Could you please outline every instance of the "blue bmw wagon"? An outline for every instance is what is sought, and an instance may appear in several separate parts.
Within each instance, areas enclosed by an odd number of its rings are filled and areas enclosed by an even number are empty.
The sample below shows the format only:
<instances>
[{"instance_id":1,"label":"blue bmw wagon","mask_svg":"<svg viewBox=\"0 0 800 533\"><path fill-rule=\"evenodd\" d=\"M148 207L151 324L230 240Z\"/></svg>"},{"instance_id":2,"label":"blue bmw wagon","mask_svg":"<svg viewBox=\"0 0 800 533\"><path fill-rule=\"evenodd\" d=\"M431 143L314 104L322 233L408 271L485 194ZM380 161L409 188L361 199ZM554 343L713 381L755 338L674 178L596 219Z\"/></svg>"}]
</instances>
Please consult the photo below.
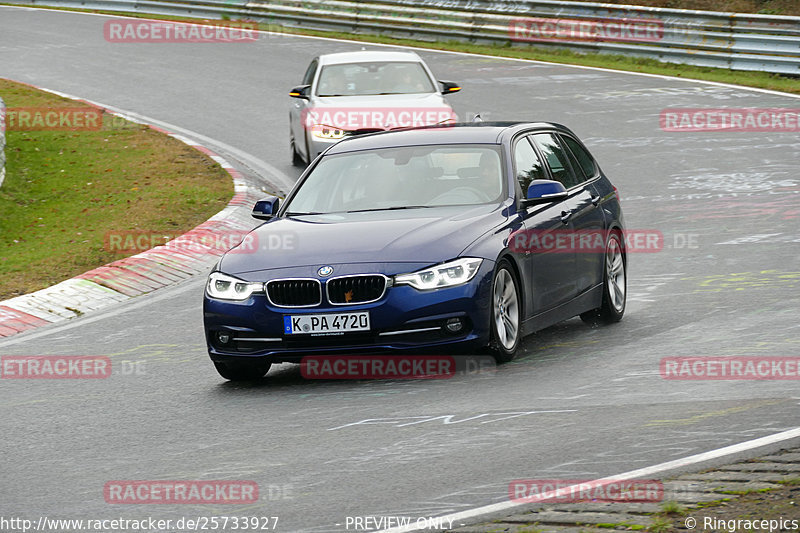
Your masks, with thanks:
<instances>
[{"instance_id":1,"label":"blue bmw wagon","mask_svg":"<svg viewBox=\"0 0 800 533\"><path fill-rule=\"evenodd\" d=\"M617 322L623 317L626 303L626 253L622 212L617 192L586 147L569 128L553 123L482 122L391 131L348 138L328 148L307 168L285 200L272 196L256 202L252 216L265 221L223 257L210 273L204 294L204 325L209 354L221 376L234 381L264 377L273 362L298 362L307 355L472 353L488 350L498 362L511 361L525 335L578 315L587 322Z\"/></svg>"}]
</instances>

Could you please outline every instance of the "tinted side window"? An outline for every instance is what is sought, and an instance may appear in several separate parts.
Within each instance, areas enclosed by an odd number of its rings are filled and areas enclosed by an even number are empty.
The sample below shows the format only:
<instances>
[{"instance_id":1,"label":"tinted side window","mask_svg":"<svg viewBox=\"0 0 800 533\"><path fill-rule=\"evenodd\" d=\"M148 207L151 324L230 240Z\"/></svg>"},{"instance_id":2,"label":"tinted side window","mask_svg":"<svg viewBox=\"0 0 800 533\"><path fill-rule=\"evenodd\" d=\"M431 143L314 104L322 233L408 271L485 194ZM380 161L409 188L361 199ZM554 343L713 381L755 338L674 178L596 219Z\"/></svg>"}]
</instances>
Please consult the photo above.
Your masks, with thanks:
<instances>
[{"instance_id":1,"label":"tinted side window","mask_svg":"<svg viewBox=\"0 0 800 533\"><path fill-rule=\"evenodd\" d=\"M560 144L564 150L569 159L570 165L575 175L576 179L576 183L581 183L587 180L587 178L582 169L578 161L571 151L567 148L565 146L563 139L559 135Z\"/></svg>"},{"instance_id":2,"label":"tinted side window","mask_svg":"<svg viewBox=\"0 0 800 533\"><path fill-rule=\"evenodd\" d=\"M568 161L568 157L559 143L554 134L546 133L532 135L541 150L551 170L554 179L561 182L567 189L576 185L581 182L573 173Z\"/></svg>"},{"instance_id":3,"label":"tinted side window","mask_svg":"<svg viewBox=\"0 0 800 533\"><path fill-rule=\"evenodd\" d=\"M302 82L303 85L308 85L312 84L317 67L318 62L315 60L311 62L311 63L307 69L306 73L304 75Z\"/></svg>"},{"instance_id":4,"label":"tinted side window","mask_svg":"<svg viewBox=\"0 0 800 533\"><path fill-rule=\"evenodd\" d=\"M597 173L597 166L593 158L583 146L574 139L566 135L562 135L562 138L569 149L575 157L580 167L587 178L593 178Z\"/></svg>"},{"instance_id":5,"label":"tinted side window","mask_svg":"<svg viewBox=\"0 0 800 533\"><path fill-rule=\"evenodd\" d=\"M514 151L514 165L516 176L521 188L523 197L526 193L531 180L547 178L541 162L537 154L530 143L527 137L520 139L515 146Z\"/></svg>"}]
</instances>

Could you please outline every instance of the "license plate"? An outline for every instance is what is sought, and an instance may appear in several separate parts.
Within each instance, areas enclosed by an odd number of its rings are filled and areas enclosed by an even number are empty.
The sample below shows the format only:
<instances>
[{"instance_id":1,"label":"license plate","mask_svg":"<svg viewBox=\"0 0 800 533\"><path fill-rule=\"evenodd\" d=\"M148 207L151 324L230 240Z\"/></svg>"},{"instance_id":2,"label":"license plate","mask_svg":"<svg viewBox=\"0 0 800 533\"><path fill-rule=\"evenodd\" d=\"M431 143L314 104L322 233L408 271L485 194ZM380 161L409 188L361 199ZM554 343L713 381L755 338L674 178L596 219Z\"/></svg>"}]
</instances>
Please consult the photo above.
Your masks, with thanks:
<instances>
[{"instance_id":1,"label":"license plate","mask_svg":"<svg viewBox=\"0 0 800 533\"><path fill-rule=\"evenodd\" d=\"M369 330L369 312L356 312L354 313L320 314L312 315L296 315L284 316L284 333L288 335L291 334L325 334L340 333Z\"/></svg>"}]
</instances>

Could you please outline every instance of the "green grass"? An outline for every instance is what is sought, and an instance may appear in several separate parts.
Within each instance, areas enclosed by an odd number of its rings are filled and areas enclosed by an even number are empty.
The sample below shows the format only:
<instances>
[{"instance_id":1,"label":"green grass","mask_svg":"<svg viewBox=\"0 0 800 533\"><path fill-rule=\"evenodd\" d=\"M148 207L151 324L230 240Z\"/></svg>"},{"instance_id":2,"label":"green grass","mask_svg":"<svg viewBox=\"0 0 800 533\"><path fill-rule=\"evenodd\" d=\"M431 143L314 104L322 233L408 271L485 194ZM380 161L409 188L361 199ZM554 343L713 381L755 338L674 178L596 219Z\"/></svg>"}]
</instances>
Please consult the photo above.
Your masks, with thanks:
<instances>
[{"instance_id":1,"label":"green grass","mask_svg":"<svg viewBox=\"0 0 800 533\"><path fill-rule=\"evenodd\" d=\"M760 493L766 493L776 489L766 488L756 489L734 490L723 490L715 491L721 494L735 495L740 496L749 494Z\"/></svg>"},{"instance_id":2,"label":"green grass","mask_svg":"<svg viewBox=\"0 0 800 533\"><path fill-rule=\"evenodd\" d=\"M621 527L625 528L627 530L639 531L647 529L644 525L632 524L625 522L620 522L618 523L600 523L596 524L596 528L607 529L617 529Z\"/></svg>"},{"instance_id":3,"label":"green grass","mask_svg":"<svg viewBox=\"0 0 800 533\"><path fill-rule=\"evenodd\" d=\"M708 502L699 502L693 505L698 509L709 508L721 506L726 504L732 500L731 498L723 498Z\"/></svg>"},{"instance_id":4,"label":"green grass","mask_svg":"<svg viewBox=\"0 0 800 533\"><path fill-rule=\"evenodd\" d=\"M667 514L680 514L684 513L686 509L679 503L675 501L667 501L662 503L662 513Z\"/></svg>"},{"instance_id":5,"label":"green grass","mask_svg":"<svg viewBox=\"0 0 800 533\"><path fill-rule=\"evenodd\" d=\"M672 522L670 519L663 517L659 516L654 518L652 524L646 529L650 533L666 533L670 531L672 527Z\"/></svg>"},{"instance_id":6,"label":"green grass","mask_svg":"<svg viewBox=\"0 0 800 533\"><path fill-rule=\"evenodd\" d=\"M233 192L230 176L210 158L180 142L148 128L105 115L103 128L95 131L7 131L6 177L0 192L0 300L42 288L130 254L104 249L104 236L111 231L139 230L177 235L203 222L226 205ZM21 107L56 108L84 106L75 102L0 78L0 93L8 108Z\"/></svg>"}]
</instances>

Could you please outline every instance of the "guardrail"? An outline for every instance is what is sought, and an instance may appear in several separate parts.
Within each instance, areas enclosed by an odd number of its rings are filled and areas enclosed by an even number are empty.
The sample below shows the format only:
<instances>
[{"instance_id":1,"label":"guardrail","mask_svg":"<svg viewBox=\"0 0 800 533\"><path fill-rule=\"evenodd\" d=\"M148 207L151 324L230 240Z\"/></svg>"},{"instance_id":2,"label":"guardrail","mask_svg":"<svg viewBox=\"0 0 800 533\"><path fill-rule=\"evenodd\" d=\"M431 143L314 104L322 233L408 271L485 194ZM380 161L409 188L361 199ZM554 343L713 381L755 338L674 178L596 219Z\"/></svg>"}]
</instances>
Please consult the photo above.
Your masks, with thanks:
<instances>
[{"instance_id":1,"label":"guardrail","mask_svg":"<svg viewBox=\"0 0 800 533\"><path fill-rule=\"evenodd\" d=\"M0 187L3 184L5 176L5 150L4 152L5 144L5 113L6 109L5 104L2 98L0 98Z\"/></svg>"},{"instance_id":2,"label":"guardrail","mask_svg":"<svg viewBox=\"0 0 800 533\"><path fill-rule=\"evenodd\" d=\"M388 35L426 40L546 46L655 58L661 61L733 69L800 75L800 17L651 8L646 7L546 0L491 1L473 0L377 0L361 2L347 0L261 1L227 0L9 0L13 3L123 11L162 15L246 19L298 28Z\"/></svg>"}]
</instances>

